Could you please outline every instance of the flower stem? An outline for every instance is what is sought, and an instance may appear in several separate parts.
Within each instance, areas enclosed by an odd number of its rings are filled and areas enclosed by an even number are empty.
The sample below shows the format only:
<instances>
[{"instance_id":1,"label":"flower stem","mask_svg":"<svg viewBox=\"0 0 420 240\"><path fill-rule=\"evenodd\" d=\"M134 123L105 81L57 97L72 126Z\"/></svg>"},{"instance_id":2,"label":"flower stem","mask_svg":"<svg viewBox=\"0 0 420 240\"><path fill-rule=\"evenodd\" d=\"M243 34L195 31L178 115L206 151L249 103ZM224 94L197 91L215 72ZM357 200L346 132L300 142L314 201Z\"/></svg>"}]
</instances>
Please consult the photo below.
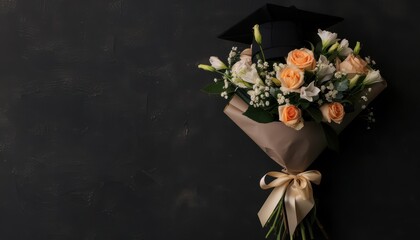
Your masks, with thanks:
<instances>
[{"instance_id":1,"label":"flower stem","mask_svg":"<svg viewBox=\"0 0 420 240\"><path fill-rule=\"evenodd\" d=\"M305 229L303 221L302 224L300 226L301 234L302 236L302 240L306 240L306 236Z\"/></svg>"},{"instance_id":2,"label":"flower stem","mask_svg":"<svg viewBox=\"0 0 420 240\"><path fill-rule=\"evenodd\" d=\"M271 215L268 220L266 224L266 225L273 220L273 221L270 228L265 237L267 239L273 231L277 232L276 230L278 221L279 221L279 217L283 215L283 211L282 213L283 207L283 199L284 201L283 197L279 202ZM279 229L277 234L280 235L282 227L283 224L281 224Z\"/></svg>"},{"instance_id":3,"label":"flower stem","mask_svg":"<svg viewBox=\"0 0 420 240\"><path fill-rule=\"evenodd\" d=\"M329 238L323 226L318 219L319 218L315 218L317 224L325 238L326 239L328 240Z\"/></svg>"},{"instance_id":4,"label":"flower stem","mask_svg":"<svg viewBox=\"0 0 420 240\"><path fill-rule=\"evenodd\" d=\"M273 221L272 225L269 230L265 237L266 238L268 238L271 233L275 228L276 226L276 222L277 222L280 210L280 207L279 207L281 203L281 200L280 202L276 208L273 212L272 216L275 215L274 221Z\"/></svg>"},{"instance_id":5,"label":"flower stem","mask_svg":"<svg viewBox=\"0 0 420 240\"><path fill-rule=\"evenodd\" d=\"M266 62L266 59L261 45L259 44L260 51L262 55L263 61Z\"/></svg>"},{"instance_id":6,"label":"flower stem","mask_svg":"<svg viewBox=\"0 0 420 240\"><path fill-rule=\"evenodd\" d=\"M310 239L313 240L314 238L312 227L309 222L310 221L306 220L306 223L308 227L308 231L310 236Z\"/></svg>"},{"instance_id":7,"label":"flower stem","mask_svg":"<svg viewBox=\"0 0 420 240\"><path fill-rule=\"evenodd\" d=\"M280 204L278 204L271 215L267 221L267 223L266 224L270 222L273 217L278 210L280 206Z\"/></svg>"}]
</instances>

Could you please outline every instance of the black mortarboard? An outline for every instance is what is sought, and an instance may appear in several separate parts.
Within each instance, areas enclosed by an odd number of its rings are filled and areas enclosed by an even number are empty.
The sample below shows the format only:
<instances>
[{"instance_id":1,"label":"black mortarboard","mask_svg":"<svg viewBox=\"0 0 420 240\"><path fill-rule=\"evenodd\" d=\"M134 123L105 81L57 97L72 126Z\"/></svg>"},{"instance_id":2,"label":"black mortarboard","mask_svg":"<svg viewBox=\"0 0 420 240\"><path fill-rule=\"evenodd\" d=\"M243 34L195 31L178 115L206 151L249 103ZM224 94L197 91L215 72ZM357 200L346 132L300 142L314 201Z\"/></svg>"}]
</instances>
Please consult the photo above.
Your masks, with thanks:
<instances>
[{"instance_id":1,"label":"black mortarboard","mask_svg":"<svg viewBox=\"0 0 420 240\"><path fill-rule=\"evenodd\" d=\"M219 38L236 42L253 45L253 57L260 52L259 48L255 42L252 29L255 24L259 24L260 31L262 36L262 45L265 56L267 60L277 60L286 56L288 52L294 49L303 47L306 41L313 41L318 29L325 29L343 20L343 18L298 9L294 6L290 7L286 7L270 4L266 4L221 34Z\"/></svg>"}]
</instances>

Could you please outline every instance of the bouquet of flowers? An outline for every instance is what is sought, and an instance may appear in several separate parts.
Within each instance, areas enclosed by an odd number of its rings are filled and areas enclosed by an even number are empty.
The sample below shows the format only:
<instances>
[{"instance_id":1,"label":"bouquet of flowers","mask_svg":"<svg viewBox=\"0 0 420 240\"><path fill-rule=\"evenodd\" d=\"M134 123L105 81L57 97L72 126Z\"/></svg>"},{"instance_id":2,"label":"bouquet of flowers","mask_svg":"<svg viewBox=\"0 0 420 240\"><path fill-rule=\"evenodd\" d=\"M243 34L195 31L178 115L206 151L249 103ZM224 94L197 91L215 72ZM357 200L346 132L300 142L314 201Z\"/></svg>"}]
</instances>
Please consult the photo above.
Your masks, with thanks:
<instances>
[{"instance_id":1,"label":"bouquet of flowers","mask_svg":"<svg viewBox=\"0 0 420 240\"><path fill-rule=\"evenodd\" d=\"M337 34L324 30L318 30L319 42L309 43L307 47L291 50L283 60L273 61L265 59L259 25L255 25L253 29L254 42L261 51L252 57L252 48L247 48L241 51L236 47L232 48L225 62L214 56L210 57L210 65L200 64L198 68L220 74L212 83L203 89L206 93L217 94L230 101L224 111L267 155L283 167L283 172L269 172L259 181L262 189L274 188L258 214L262 225L269 227L267 236L274 235L279 239L298 237L306 239L307 234L313 239L312 225L317 222L314 212L314 201L311 183L320 184L321 174L317 171L305 171L309 166L327 146L338 151L338 134L386 87L386 83L381 76L379 70L375 69L375 60L360 55L361 45L358 41L352 49L348 40L338 38ZM275 179L269 183L265 183L267 175Z\"/></svg>"}]
</instances>

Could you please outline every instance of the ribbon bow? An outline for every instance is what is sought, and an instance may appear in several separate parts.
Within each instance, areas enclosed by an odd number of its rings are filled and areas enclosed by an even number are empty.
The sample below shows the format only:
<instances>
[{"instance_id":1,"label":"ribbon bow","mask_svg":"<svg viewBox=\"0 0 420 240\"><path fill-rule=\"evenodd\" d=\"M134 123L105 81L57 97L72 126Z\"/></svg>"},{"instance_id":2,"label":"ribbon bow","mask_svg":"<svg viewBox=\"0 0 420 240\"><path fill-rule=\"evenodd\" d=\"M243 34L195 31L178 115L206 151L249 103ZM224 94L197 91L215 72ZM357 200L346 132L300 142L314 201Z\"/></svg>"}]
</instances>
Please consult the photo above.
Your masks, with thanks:
<instances>
[{"instance_id":1,"label":"ribbon bow","mask_svg":"<svg viewBox=\"0 0 420 240\"><path fill-rule=\"evenodd\" d=\"M321 173L315 170L311 170L294 175L281 172L269 172L263 176L260 182L260 187L265 190L270 188L274 188L273 190L263 205L258 213L258 216L263 227L264 227L269 218L285 193L284 202L286 210L287 222L288 222L290 235L292 236L297 226L310 211L314 207L313 189L312 191L311 181L319 186L321 179ZM268 184L265 181L266 176L269 176L277 178Z\"/></svg>"}]
</instances>

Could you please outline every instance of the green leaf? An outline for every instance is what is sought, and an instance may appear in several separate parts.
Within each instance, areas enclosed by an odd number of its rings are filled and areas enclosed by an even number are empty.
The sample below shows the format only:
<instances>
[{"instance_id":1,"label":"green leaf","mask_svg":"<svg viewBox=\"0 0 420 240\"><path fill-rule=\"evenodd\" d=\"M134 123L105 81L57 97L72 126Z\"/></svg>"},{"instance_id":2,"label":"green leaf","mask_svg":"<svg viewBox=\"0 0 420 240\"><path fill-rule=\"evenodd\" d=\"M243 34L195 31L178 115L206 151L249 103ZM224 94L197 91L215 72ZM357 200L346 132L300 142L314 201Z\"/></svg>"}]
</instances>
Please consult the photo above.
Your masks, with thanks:
<instances>
[{"instance_id":1,"label":"green leaf","mask_svg":"<svg viewBox=\"0 0 420 240\"><path fill-rule=\"evenodd\" d=\"M336 89L339 91L346 91L349 87L349 82L346 78L345 80L337 82L334 84Z\"/></svg>"},{"instance_id":2,"label":"green leaf","mask_svg":"<svg viewBox=\"0 0 420 240\"><path fill-rule=\"evenodd\" d=\"M341 102L344 108L345 113L349 113L354 112L355 108L354 110L354 106L352 102L348 100L345 100L341 101Z\"/></svg>"},{"instance_id":3,"label":"green leaf","mask_svg":"<svg viewBox=\"0 0 420 240\"><path fill-rule=\"evenodd\" d=\"M299 99L299 105L302 109L306 109L310 106L310 102L304 99Z\"/></svg>"},{"instance_id":4,"label":"green leaf","mask_svg":"<svg viewBox=\"0 0 420 240\"><path fill-rule=\"evenodd\" d=\"M309 71L305 71L304 74L304 79L305 83L309 83L308 84L314 80L316 76L314 73L314 72Z\"/></svg>"},{"instance_id":5,"label":"green leaf","mask_svg":"<svg viewBox=\"0 0 420 240\"><path fill-rule=\"evenodd\" d=\"M252 106L247 107L249 108L242 114L257 122L262 123L267 123L275 121L275 119L274 115L260 108L256 108Z\"/></svg>"},{"instance_id":6,"label":"green leaf","mask_svg":"<svg viewBox=\"0 0 420 240\"><path fill-rule=\"evenodd\" d=\"M339 152L339 140L338 135L331 126L325 123L320 124L322 125L327 142L328 148L336 152Z\"/></svg>"},{"instance_id":7,"label":"green leaf","mask_svg":"<svg viewBox=\"0 0 420 240\"><path fill-rule=\"evenodd\" d=\"M235 92L237 96L238 95L242 100L248 104L249 104L250 100L250 98L246 91L244 89L238 88L237 89Z\"/></svg>"},{"instance_id":8,"label":"green leaf","mask_svg":"<svg viewBox=\"0 0 420 240\"><path fill-rule=\"evenodd\" d=\"M318 108L312 107L308 107L310 108L305 109L308 113L314 120L315 122L319 123L321 122L323 117L321 112Z\"/></svg>"},{"instance_id":9,"label":"green leaf","mask_svg":"<svg viewBox=\"0 0 420 240\"><path fill-rule=\"evenodd\" d=\"M344 96L342 92L338 92L336 95L335 99L338 99L339 100L343 98Z\"/></svg>"},{"instance_id":10,"label":"green leaf","mask_svg":"<svg viewBox=\"0 0 420 240\"><path fill-rule=\"evenodd\" d=\"M339 52L335 51L328 57L328 59L330 62L334 62L334 60L338 57L338 53Z\"/></svg>"},{"instance_id":11,"label":"green leaf","mask_svg":"<svg viewBox=\"0 0 420 240\"><path fill-rule=\"evenodd\" d=\"M317 55L322 54L322 42L320 41L316 44L315 51L317 54Z\"/></svg>"},{"instance_id":12,"label":"green leaf","mask_svg":"<svg viewBox=\"0 0 420 240\"><path fill-rule=\"evenodd\" d=\"M306 41L310 44L311 48L311 51L314 52L315 48L315 47L312 42L308 41Z\"/></svg>"},{"instance_id":13,"label":"green leaf","mask_svg":"<svg viewBox=\"0 0 420 240\"><path fill-rule=\"evenodd\" d=\"M208 85L201 90L209 94L219 94L225 91L228 93L230 93L234 91L233 88L229 87L226 89L222 88L224 87L224 82L222 81L217 81L219 82L214 82Z\"/></svg>"}]
</instances>

